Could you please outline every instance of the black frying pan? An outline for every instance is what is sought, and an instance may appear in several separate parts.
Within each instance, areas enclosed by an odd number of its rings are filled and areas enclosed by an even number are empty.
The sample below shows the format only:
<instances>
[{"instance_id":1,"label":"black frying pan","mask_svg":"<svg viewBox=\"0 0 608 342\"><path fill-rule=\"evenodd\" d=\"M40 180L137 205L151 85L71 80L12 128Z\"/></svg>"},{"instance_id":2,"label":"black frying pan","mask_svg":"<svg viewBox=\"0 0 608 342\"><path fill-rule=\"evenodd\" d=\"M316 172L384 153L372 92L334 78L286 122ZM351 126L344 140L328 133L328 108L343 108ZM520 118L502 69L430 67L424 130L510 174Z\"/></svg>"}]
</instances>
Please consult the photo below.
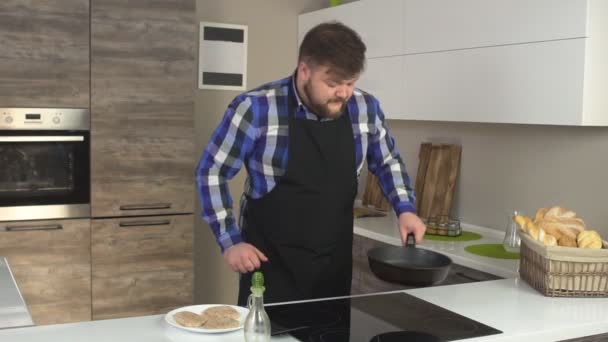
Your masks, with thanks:
<instances>
[{"instance_id":1,"label":"black frying pan","mask_svg":"<svg viewBox=\"0 0 608 342\"><path fill-rule=\"evenodd\" d=\"M405 247L391 246L384 246L374 248L368 251L368 261L371 269L374 274L381 279L392 282L410 286L428 286L437 284L441 282L446 278L452 262L450 258L442 254L432 251L424 249L416 248L415 243L414 234L409 234L406 243Z\"/></svg>"}]
</instances>

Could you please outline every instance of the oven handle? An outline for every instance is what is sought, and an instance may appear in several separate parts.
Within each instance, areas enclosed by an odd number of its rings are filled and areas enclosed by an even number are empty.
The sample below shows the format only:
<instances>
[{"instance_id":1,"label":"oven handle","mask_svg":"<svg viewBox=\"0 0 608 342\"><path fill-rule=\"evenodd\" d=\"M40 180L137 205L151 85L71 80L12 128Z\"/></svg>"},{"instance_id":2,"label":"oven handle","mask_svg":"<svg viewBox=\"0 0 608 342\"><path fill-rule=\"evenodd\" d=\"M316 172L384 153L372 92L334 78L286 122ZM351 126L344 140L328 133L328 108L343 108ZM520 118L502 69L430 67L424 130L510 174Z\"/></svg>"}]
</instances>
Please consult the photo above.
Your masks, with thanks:
<instances>
[{"instance_id":1,"label":"oven handle","mask_svg":"<svg viewBox=\"0 0 608 342\"><path fill-rule=\"evenodd\" d=\"M119 225L121 227L126 227L145 226L150 226L169 225L171 222L171 220L159 220L157 221L140 221L120 222Z\"/></svg>"},{"instance_id":2,"label":"oven handle","mask_svg":"<svg viewBox=\"0 0 608 342\"><path fill-rule=\"evenodd\" d=\"M0 136L0 143L3 142L81 142L85 140L85 136Z\"/></svg>"},{"instance_id":3,"label":"oven handle","mask_svg":"<svg viewBox=\"0 0 608 342\"><path fill-rule=\"evenodd\" d=\"M120 206L120 210L151 210L170 209L171 207L171 203L158 203L154 204L140 204L126 205L122 205Z\"/></svg>"},{"instance_id":4,"label":"oven handle","mask_svg":"<svg viewBox=\"0 0 608 342\"><path fill-rule=\"evenodd\" d=\"M29 231L42 231L55 230L59 230L63 229L62 225L60 224L55 224L51 225L45 225L23 226L8 226L6 227L6 231L10 232Z\"/></svg>"}]
</instances>

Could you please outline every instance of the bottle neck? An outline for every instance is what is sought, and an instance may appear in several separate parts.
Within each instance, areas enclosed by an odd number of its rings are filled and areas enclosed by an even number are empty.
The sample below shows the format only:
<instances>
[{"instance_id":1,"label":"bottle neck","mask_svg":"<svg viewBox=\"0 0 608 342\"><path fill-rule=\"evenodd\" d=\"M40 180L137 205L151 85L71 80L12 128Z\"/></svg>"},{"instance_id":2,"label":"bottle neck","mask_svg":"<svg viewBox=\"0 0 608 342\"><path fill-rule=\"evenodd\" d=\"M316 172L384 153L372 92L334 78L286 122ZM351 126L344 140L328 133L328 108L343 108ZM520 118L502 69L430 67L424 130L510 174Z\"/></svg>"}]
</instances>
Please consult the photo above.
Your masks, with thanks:
<instances>
[{"instance_id":1,"label":"bottle neck","mask_svg":"<svg viewBox=\"0 0 608 342\"><path fill-rule=\"evenodd\" d=\"M259 308L263 308L264 304L263 296L252 295L251 298L251 306L254 307Z\"/></svg>"}]
</instances>

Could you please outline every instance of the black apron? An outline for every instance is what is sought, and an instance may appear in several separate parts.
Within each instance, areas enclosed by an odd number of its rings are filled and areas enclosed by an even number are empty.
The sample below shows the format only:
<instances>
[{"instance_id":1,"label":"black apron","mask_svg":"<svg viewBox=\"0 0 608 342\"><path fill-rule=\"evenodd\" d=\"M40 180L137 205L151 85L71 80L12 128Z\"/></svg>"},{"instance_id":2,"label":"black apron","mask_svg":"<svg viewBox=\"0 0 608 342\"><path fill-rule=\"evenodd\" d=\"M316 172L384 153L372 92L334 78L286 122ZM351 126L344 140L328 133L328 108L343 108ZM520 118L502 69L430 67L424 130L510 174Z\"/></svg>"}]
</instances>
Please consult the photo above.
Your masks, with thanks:
<instances>
[{"instance_id":1,"label":"black apron","mask_svg":"<svg viewBox=\"0 0 608 342\"><path fill-rule=\"evenodd\" d=\"M258 199L248 198L243 218L245 222L242 234L245 241L255 246L267 256L269 261L262 264L261 269L265 278L265 303L279 302L350 295L352 272L353 206L357 190L357 181L355 161L355 148L350 118L347 111L338 119L327 121L300 120L295 118L296 107L293 93L289 94L289 126L288 165L285 173L270 192ZM241 274L238 304L245 306L250 293L251 273Z\"/></svg>"}]
</instances>

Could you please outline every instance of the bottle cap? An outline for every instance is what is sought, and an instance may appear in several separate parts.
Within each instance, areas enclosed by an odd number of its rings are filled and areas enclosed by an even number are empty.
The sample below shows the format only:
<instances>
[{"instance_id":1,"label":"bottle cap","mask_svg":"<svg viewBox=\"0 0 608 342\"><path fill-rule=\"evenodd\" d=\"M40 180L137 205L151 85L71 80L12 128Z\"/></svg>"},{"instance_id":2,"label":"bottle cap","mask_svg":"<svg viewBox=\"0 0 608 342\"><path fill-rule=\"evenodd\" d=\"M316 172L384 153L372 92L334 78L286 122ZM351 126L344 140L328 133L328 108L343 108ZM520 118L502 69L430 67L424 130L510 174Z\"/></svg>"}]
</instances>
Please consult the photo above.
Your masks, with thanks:
<instances>
[{"instance_id":1,"label":"bottle cap","mask_svg":"<svg viewBox=\"0 0 608 342\"><path fill-rule=\"evenodd\" d=\"M256 296L262 296L264 291L265 291L264 282L264 277L262 272L256 271L252 276L252 281L251 292Z\"/></svg>"}]
</instances>

